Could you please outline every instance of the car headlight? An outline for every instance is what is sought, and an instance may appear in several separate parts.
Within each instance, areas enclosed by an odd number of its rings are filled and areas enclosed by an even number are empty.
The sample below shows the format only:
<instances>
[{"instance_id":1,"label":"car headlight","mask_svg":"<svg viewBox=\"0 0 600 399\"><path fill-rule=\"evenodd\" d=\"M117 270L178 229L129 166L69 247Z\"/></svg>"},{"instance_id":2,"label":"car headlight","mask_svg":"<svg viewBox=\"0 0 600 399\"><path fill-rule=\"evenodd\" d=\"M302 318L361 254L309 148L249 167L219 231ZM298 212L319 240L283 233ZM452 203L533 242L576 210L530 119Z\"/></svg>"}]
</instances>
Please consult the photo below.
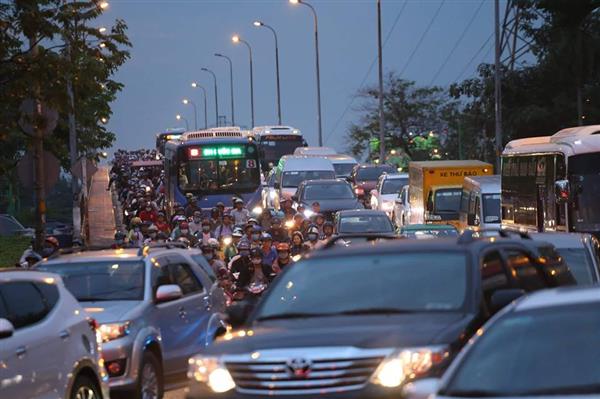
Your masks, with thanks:
<instances>
[{"instance_id":1,"label":"car headlight","mask_svg":"<svg viewBox=\"0 0 600 399\"><path fill-rule=\"evenodd\" d=\"M263 208L261 206L257 206L253 208L252 213L256 215L260 215L263 211Z\"/></svg>"},{"instance_id":2,"label":"car headlight","mask_svg":"<svg viewBox=\"0 0 600 399\"><path fill-rule=\"evenodd\" d=\"M230 373L229 372L219 359L215 358L199 356L194 356L188 360L188 371L187 375L189 379L206 384L214 393L223 393L231 390L235 388L235 383Z\"/></svg>"},{"instance_id":3,"label":"car headlight","mask_svg":"<svg viewBox=\"0 0 600 399\"><path fill-rule=\"evenodd\" d=\"M400 350L395 352L389 356L381 363L371 379L372 383L389 388L393 388L398 387L406 381L423 375L430 371L433 366L438 364L448 357L449 354L446 347L440 346L431 347L409 348Z\"/></svg>"},{"instance_id":4,"label":"car headlight","mask_svg":"<svg viewBox=\"0 0 600 399\"><path fill-rule=\"evenodd\" d=\"M306 209L304 212L304 216L307 218L309 218L313 216L314 214L315 213L311 210L310 209Z\"/></svg>"},{"instance_id":5,"label":"car headlight","mask_svg":"<svg viewBox=\"0 0 600 399\"><path fill-rule=\"evenodd\" d=\"M129 328L131 322L126 322L112 323L102 324L98 327L98 331L100 335L102 342L108 342L128 335L130 331Z\"/></svg>"}]
</instances>

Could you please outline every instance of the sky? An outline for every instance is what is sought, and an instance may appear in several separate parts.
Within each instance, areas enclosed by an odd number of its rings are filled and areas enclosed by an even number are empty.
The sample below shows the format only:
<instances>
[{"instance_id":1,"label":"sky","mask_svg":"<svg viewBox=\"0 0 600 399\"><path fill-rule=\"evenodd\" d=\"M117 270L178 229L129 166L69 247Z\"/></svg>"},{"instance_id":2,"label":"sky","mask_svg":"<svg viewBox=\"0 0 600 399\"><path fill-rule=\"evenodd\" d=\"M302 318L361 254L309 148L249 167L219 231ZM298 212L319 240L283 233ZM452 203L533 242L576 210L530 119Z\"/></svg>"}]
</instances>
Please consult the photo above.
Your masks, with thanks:
<instances>
[{"instance_id":1,"label":"sky","mask_svg":"<svg viewBox=\"0 0 600 399\"><path fill-rule=\"evenodd\" d=\"M116 17L125 20L132 45L130 58L114 76L126 86L113 104L113 114L107 126L118 135L114 148L153 148L156 133L169 127L185 127L185 123L174 118L181 113L194 128L193 106L181 104L182 98L189 98L197 104L199 129L204 125L203 99L200 90L191 88L191 82L196 81L208 90L208 125L215 124L214 89L212 77L200 68L207 67L216 73L218 85L219 113L231 121L229 69L225 59L215 57L213 53L221 53L232 58L236 124L247 127L251 125L250 102L249 56L246 46L232 44L231 35L238 34L253 46L255 118L257 126L277 124L274 42L272 33L264 28L255 28L252 23L259 19L277 30L280 52L281 99L283 123L300 129L311 146L318 144L313 16L307 6L289 4L288 0L111 0L109 8L97 23L109 27ZM393 71L403 78L416 81L420 85L444 85L473 76L479 63L492 61L493 0L382 0L382 36L387 39L383 52L384 74ZM318 15L323 133L325 144L344 152L349 147L345 136L349 125L359 118L360 99L352 100L363 82L368 86L377 84L377 67L370 69L377 56L376 0L310 0Z\"/></svg>"}]
</instances>

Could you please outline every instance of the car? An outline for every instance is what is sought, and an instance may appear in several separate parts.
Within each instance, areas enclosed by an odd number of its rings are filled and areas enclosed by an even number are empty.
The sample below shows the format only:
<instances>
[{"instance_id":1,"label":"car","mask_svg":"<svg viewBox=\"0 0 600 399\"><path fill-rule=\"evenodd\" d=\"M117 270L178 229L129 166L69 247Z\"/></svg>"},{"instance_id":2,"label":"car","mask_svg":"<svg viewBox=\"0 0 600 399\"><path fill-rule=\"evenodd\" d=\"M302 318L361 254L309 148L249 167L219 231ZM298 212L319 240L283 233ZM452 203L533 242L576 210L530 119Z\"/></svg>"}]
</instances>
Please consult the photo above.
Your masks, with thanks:
<instances>
[{"instance_id":1,"label":"car","mask_svg":"<svg viewBox=\"0 0 600 399\"><path fill-rule=\"evenodd\" d=\"M410 219L410 186L406 185L402 187L400 192L394 201L394 204L391 217L392 221L397 227L401 227L407 225Z\"/></svg>"},{"instance_id":2,"label":"car","mask_svg":"<svg viewBox=\"0 0 600 399\"><path fill-rule=\"evenodd\" d=\"M600 391L597 375L600 350L597 344L597 327L600 323L600 287L575 289L567 288L537 292L509 306L495 318L483 327L455 360L441 379L426 379L409 384L405 388L404 397L408 399L483 398L548 398L557 399L598 397Z\"/></svg>"},{"instance_id":3,"label":"car","mask_svg":"<svg viewBox=\"0 0 600 399\"><path fill-rule=\"evenodd\" d=\"M129 397L141 396L142 391L149 398L161 398L163 391L180 387L184 383L188 357L211 343L214 337L223 326L225 303L225 297L214 276L209 274L210 267L197 250L178 249L168 245L135 249L124 249L77 252L41 262L38 266L38 270L54 272L62 276L65 284L86 310L100 323L99 330L102 336L102 350L108 372L111 391Z\"/></svg>"},{"instance_id":4,"label":"car","mask_svg":"<svg viewBox=\"0 0 600 399\"><path fill-rule=\"evenodd\" d=\"M391 218L394 208L394 203L403 187L408 184L409 180L408 174L391 174L385 173L379 177L376 187L370 192L370 208L385 211Z\"/></svg>"},{"instance_id":5,"label":"car","mask_svg":"<svg viewBox=\"0 0 600 399\"><path fill-rule=\"evenodd\" d=\"M385 234L394 235L394 228L387 214L383 211L364 209L358 209L356 210L347 210L338 212L335 217L335 230L337 235L376 234Z\"/></svg>"},{"instance_id":6,"label":"car","mask_svg":"<svg viewBox=\"0 0 600 399\"><path fill-rule=\"evenodd\" d=\"M355 193L366 205L370 204L370 191L375 188L379 178L383 173L393 174L397 171L393 166L384 164L383 165L375 164L359 164L354 167L348 180L352 185Z\"/></svg>"},{"instance_id":7,"label":"car","mask_svg":"<svg viewBox=\"0 0 600 399\"><path fill-rule=\"evenodd\" d=\"M331 179L335 179L335 170L331 161L327 159L323 158L307 156L296 156L284 155L280 160L275 170L276 175L274 185L276 196L273 201L276 206L276 209L280 210L280 204L283 199L290 199L297 191L299 184L306 180Z\"/></svg>"},{"instance_id":8,"label":"car","mask_svg":"<svg viewBox=\"0 0 600 399\"><path fill-rule=\"evenodd\" d=\"M458 230L453 225L437 224L413 224L411 225L406 225L398 229L398 235L404 238L419 239L427 239L439 237L455 237L459 235Z\"/></svg>"},{"instance_id":9,"label":"car","mask_svg":"<svg viewBox=\"0 0 600 399\"><path fill-rule=\"evenodd\" d=\"M271 209L276 208L275 204L275 200L277 197L277 191L275 188L276 174L274 169L272 169L267 176L265 180L266 180L263 186L261 196L261 203L262 209ZM277 203L277 209L279 206Z\"/></svg>"},{"instance_id":10,"label":"car","mask_svg":"<svg viewBox=\"0 0 600 399\"><path fill-rule=\"evenodd\" d=\"M30 237L34 237L34 229L24 227L14 216L7 214L0 214L0 236L22 235Z\"/></svg>"},{"instance_id":11,"label":"car","mask_svg":"<svg viewBox=\"0 0 600 399\"><path fill-rule=\"evenodd\" d=\"M308 217L314 216L310 206L315 202L319 202L321 213L327 219L332 219L334 213L341 210L362 208L362 205L354 193L350 184L346 181L342 179L324 179L320 180L305 180L299 185L296 194L291 198L295 203L296 208L300 203L306 208L305 215Z\"/></svg>"},{"instance_id":12,"label":"car","mask_svg":"<svg viewBox=\"0 0 600 399\"><path fill-rule=\"evenodd\" d=\"M357 163L356 159L348 155L340 154L332 154L323 156L331 161L334 167L335 171L336 178L349 178L352 171L354 167Z\"/></svg>"},{"instance_id":13,"label":"car","mask_svg":"<svg viewBox=\"0 0 600 399\"><path fill-rule=\"evenodd\" d=\"M482 238L465 235L458 239L416 240L395 240L313 252L280 274L254 308L249 304L230 307L228 314L232 329L189 360L188 399L240 399L285 396L296 399L359 398L398 398L403 384L411 379L440 375L460 349L491 315L526 292L575 283L567 267L540 256L539 249L552 245L531 240Z\"/></svg>"},{"instance_id":14,"label":"car","mask_svg":"<svg viewBox=\"0 0 600 399\"><path fill-rule=\"evenodd\" d=\"M66 288L59 275L27 270L7 269L0 272L0 391L3 398L18 398L109 399L109 391L106 382L107 377L96 336L95 323Z\"/></svg>"},{"instance_id":15,"label":"car","mask_svg":"<svg viewBox=\"0 0 600 399\"><path fill-rule=\"evenodd\" d=\"M600 281L600 242L593 236L589 234L557 232L551 233L530 233L531 238L548 242L554 245L560 256L563 257L579 284L598 284Z\"/></svg>"}]
</instances>

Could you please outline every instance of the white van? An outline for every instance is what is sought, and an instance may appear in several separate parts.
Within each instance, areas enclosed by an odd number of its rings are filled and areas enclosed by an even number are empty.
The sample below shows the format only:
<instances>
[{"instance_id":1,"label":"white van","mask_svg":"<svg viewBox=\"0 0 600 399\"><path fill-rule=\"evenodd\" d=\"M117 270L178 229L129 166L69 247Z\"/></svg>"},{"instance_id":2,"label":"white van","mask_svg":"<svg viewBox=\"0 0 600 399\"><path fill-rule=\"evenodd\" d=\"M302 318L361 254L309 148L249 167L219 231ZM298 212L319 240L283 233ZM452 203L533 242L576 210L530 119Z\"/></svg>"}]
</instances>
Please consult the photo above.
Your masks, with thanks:
<instances>
[{"instance_id":1,"label":"white van","mask_svg":"<svg viewBox=\"0 0 600 399\"><path fill-rule=\"evenodd\" d=\"M501 175L490 175L488 176L476 176L464 178L460 212L459 213L459 230L462 231L466 229L497 229L501 227Z\"/></svg>"},{"instance_id":2,"label":"white van","mask_svg":"<svg viewBox=\"0 0 600 399\"><path fill-rule=\"evenodd\" d=\"M279 210L280 199L284 198L289 199L295 194L298 186L305 180L335 179L335 170L332 163L329 159L309 156L286 155L281 158L276 168L276 173L274 186L275 190L275 196L274 205Z\"/></svg>"},{"instance_id":3,"label":"white van","mask_svg":"<svg viewBox=\"0 0 600 399\"><path fill-rule=\"evenodd\" d=\"M354 166L358 164L357 160L350 156L343 154L336 154L330 155L323 156L331 161L334 167L336 174L336 178L347 178L350 176Z\"/></svg>"},{"instance_id":4,"label":"white van","mask_svg":"<svg viewBox=\"0 0 600 399\"><path fill-rule=\"evenodd\" d=\"M299 147L294 150L293 156L294 155L302 156L300 155L309 156L319 156L336 155L338 152L334 149L329 147Z\"/></svg>"}]
</instances>

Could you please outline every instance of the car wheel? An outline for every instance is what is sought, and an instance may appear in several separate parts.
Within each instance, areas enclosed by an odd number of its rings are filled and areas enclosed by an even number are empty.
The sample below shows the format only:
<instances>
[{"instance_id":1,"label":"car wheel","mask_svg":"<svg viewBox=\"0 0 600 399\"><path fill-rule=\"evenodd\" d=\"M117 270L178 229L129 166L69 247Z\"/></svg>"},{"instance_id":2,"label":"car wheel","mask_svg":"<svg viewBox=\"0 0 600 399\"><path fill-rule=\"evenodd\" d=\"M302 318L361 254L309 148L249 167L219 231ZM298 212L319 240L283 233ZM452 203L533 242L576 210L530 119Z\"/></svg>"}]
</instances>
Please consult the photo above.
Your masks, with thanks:
<instances>
[{"instance_id":1,"label":"car wheel","mask_svg":"<svg viewBox=\"0 0 600 399\"><path fill-rule=\"evenodd\" d=\"M134 397L137 399L161 399L163 396L163 383L162 368L158 359L153 353L147 351L144 353L140 367L138 379L138 388Z\"/></svg>"},{"instance_id":2,"label":"car wheel","mask_svg":"<svg viewBox=\"0 0 600 399\"><path fill-rule=\"evenodd\" d=\"M102 399L102 396L95 381L87 376L83 375L76 378L70 397L72 399Z\"/></svg>"}]
</instances>

